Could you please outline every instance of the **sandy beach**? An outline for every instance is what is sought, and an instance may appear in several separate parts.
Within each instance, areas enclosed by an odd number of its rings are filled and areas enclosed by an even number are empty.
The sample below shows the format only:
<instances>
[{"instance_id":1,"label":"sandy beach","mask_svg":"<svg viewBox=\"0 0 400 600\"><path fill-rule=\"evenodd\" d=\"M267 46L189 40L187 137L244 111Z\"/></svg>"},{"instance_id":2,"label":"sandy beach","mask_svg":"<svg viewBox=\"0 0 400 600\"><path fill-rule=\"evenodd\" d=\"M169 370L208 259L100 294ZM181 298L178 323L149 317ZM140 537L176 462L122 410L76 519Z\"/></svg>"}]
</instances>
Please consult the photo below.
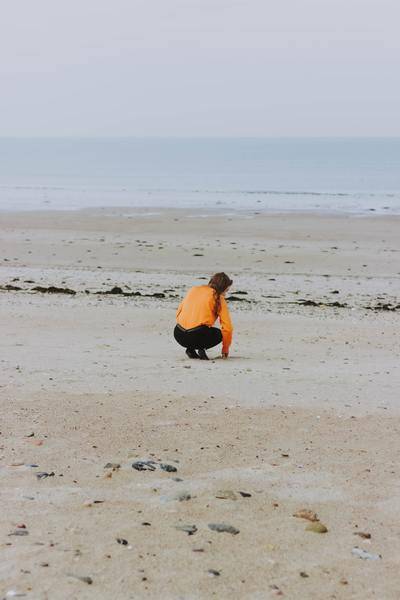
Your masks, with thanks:
<instances>
[{"instance_id":1,"label":"sandy beach","mask_svg":"<svg viewBox=\"0 0 400 600\"><path fill-rule=\"evenodd\" d=\"M0 218L0 321L1 325L0 526L0 597L41 600L82 599L215 599L396 600L400 597L399 450L400 411L399 406L400 216L232 213L181 210L99 209L61 212L1 213ZM228 301L235 329L231 355L226 362L210 350L211 361L190 361L172 337L176 308L185 291L223 269L235 280ZM293 515L307 509L309 519Z\"/></svg>"}]
</instances>

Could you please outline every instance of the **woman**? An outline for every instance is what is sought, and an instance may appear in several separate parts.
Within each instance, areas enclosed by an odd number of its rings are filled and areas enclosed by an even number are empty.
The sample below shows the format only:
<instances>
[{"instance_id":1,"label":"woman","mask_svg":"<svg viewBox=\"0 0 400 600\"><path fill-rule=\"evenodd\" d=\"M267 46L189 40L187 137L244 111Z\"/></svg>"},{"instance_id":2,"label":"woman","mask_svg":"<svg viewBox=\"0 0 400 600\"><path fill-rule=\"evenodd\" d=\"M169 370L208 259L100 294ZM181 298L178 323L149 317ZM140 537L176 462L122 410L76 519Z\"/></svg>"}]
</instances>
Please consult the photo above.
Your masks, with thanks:
<instances>
[{"instance_id":1,"label":"woman","mask_svg":"<svg viewBox=\"0 0 400 600\"><path fill-rule=\"evenodd\" d=\"M232 284L232 280L224 273L215 273L207 285L196 286L191 288L177 310L177 323L174 330L174 336L177 342L186 349L186 353L189 358L196 359L209 360L205 350L213 347L222 342L222 358L228 358L233 329L226 301L224 295ZM221 330L213 326L218 317L220 321Z\"/></svg>"}]
</instances>

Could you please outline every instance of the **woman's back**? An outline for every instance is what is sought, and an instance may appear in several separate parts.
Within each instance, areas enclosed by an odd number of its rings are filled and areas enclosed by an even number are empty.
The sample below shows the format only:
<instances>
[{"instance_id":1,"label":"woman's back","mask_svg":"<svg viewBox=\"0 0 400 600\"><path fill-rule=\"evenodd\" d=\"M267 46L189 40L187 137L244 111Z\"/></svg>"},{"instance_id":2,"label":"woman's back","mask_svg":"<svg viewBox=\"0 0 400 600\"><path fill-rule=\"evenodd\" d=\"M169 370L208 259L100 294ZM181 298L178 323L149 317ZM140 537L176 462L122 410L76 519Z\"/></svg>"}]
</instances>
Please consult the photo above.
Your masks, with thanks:
<instances>
[{"instance_id":1,"label":"woman's back","mask_svg":"<svg viewBox=\"0 0 400 600\"><path fill-rule=\"evenodd\" d=\"M202 325L213 326L217 316L215 312L215 299L213 289L206 285L191 287L178 309L177 316L177 322L186 329L188 329Z\"/></svg>"}]
</instances>

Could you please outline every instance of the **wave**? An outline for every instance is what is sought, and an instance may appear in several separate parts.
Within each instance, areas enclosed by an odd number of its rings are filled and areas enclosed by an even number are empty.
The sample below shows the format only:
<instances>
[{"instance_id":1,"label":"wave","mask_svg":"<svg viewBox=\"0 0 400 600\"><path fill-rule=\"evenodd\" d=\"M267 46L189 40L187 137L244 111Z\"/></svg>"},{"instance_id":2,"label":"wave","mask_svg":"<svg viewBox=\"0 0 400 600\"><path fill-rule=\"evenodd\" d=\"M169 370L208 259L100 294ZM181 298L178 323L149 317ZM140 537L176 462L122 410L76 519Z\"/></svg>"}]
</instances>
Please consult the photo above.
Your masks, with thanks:
<instances>
[{"instance_id":1,"label":"wave","mask_svg":"<svg viewBox=\"0 0 400 600\"><path fill-rule=\"evenodd\" d=\"M371 197L400 198L400 192L384 192L348 191L344 192L295 190L243 189L188 189L166 188L131 188L123 187L119 188L115 187L111 188L105 187L92 187L90 184L85 187L75 187L40 185L0 185L0 191L4 190L21 191L44 191L49 192L53 191L87 193L99 192L116 193L137 193L156 194L163 193L186 194L200 194L209 195L213 194L224 195L239 195L304 196L327 197Z\"/></svg>"}]
</instances>

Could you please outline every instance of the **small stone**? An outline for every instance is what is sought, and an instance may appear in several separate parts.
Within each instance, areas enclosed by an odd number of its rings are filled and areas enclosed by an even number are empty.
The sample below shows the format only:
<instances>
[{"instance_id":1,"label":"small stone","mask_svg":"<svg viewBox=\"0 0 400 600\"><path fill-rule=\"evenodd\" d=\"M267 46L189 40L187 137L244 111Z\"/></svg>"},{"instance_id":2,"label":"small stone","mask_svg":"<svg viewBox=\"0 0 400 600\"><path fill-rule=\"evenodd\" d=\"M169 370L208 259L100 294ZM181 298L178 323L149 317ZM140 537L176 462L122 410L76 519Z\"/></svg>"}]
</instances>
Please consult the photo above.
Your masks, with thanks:
<instances>
[{"instance_id":1,"label":"small stone","mask_svg":"<svg viewBox=\"0 0 400 600\"><path fill-rule=\"evenodd\" d=\"M310 510L306 509L301 509L299 510L293 514L294 517L308 520L312 522L315 522L319 520L317 514L314 512Z\"/></svg>"},{"instance_id":2,"label":"small stone","mask_svg":"<svg viewBox=\"0 0 400 600\"><path fill-rule=\"evenodd\" d=\"M382 558L382 556L377 554L373 554L366 551L358 547L354 547L351 552L354 555L361 559L366 560L378 560Z\"/></svg>"},{"instance_id":3,"label":"small stone","mask_svg":"<svg viewBox=\"0 0 400 600\"><path fill-rule=\"evenodd\" d=\"M309 523L306 527L306 531L311 531L317 533L324 533L328 532L328 531L327 527L323 524L321 522L317 521L318 522L313 522Z\"/></svg>"},{"instance_id":4,"label":"small stone","mask_svg":"<svg viewBox=\"0 0 400 600\"><path fill-rule=\"evenodd\" d=\"M191 495L189 492L183 491L173 496L174 501L175 500L177 500L180 502L184 501L188 501L191 499Z\"/></svg>"},{"instance_id":5,"label":"small stone","mask_svg":"<svg viewBox=\"0 0 400 600\"><path fill-rule=\"evenodd\" d=\"M371 535L370 533L362 532L354 532L354 535L356 535L364 539L371 539Z\"/></svg>"},{"instance_id":6,"label":"small stone","mask_svg":"<svg viewBox=\"0 0 400 600\"><path fill-rule=\"evenodd\" d=\"M16 529L16 530L9 534L7 535L12 536L16 536L20 537L29 535L29 531L26 529Z\"/></svg>"},{"instance_id":7,"label":"small stone","mask_svg":"<svg viewBox=\"0 0 400 600\"><path fill-rule=\"evenodd\" d=\"M247 492L241 491L239 491L239 493L242 497L246 498L248 497L252 497L252 494Z\"/></svg>"},{"instance_id":8,"label":"small stone","mask_svg":"<svg viewBox=\"0 0 400 600\"><path fill-rule=\"evenodd\" d=\"M299 573L302 578L307 578L310 576L304 571L302 571Z\"/></svg>"},{"instance_id":9,"label":"small stone","mask_svg":"<svg viewBox=\"0 0 400 600\"><path fill-rule=\"evenodd\" d=\"M240 530L239 530L233 526L230 525L225 523L211 523L207 526L213 531L220 532L224 532L236 535L240 533Z\"/></svg>"},{"instance_id":10,"label":"small stone","mask_svg":"<svg viewBox=\"0 0 400 600\"><path fill-rule=\"evenodd\" d=\"M117 543L123 545L128 545L128 541L126 539L122 538L116 538Z\"/></svg>"},{"instance_id":11,"label":"small stone","mask_svg":"<svg viewBox=\"0 0 400 600\"><path fill-rule=\"evenodd\" d=\"M72 573L67 573L67 576L71 577L88 584L90 585L93 583L93 579L91 577L87 576L82 576L76 575Z\"/></svg>"},{"instance_id":12,"label":"small stone","mask_svg":"<svg viewBox=\"0 0 400 600\"><path fill-rule=\"evenodd\" d=\"M137 461L133 463L132 464L132 468L133 468L139 471L144 471L148 470L151 471L155 471L156 469L156 463L153 461Z\"/></svg>"},{"instance_id":13,"label":"small stone","mask_svg":"<svg viewBox=\"0 0 400 600\"><path fill-rule=\"evenodd\" d=\"M36 475L37 479L41 480L46 478L55 476L55 473L53 472L47 473L49 472L38 472L40 473L36 473Z\"/></svg>"},{"instance_id":14,"label":"small stone","mask_svg":"<svg viewBox=\"0 0 400 600\"><path fill-rule=\"evenodd\" d=\"M161 470L168 472L177 472L177 468L175 466L164 463L161 463L160 466Z\"/></svg>"},{"instance_id":15,"label":"small stone","mask_svg":"<svg viewBox=\"0 0 400 600\"><path fill-rule=\"evenodd\" d=\"M272 591L273 594L277 596L283 596L283 592L282 591L277 585L274 584L269 586Z\"/></svg>"},{"instance_id":16,"label":"small stone","mask_svg":"<svg viewBox=\"0 0 400 600\"><path fill-rule=\"evenodd\" d=\"M188 534L189 535L194 535L198 530L196 525L179 525L175 526L175 528L180 531L182 531Z\"/></svg>"},{"instance_id":17,"label":"small stone","mask_svg":"<svg viewBox=\"0 0 400 600\"><path fill-rule=\"evenodd\" d=\"M122 466L118 463L114 463L108 462L104 467L104 469L118 469Z\"/></svg>"},{"instance_id":18,"label":"small stone","mask_svg":"<svg viewBox=\"0 0 400 600\"><path fill-rule=\"evenodd\" d=\"M208 571L209 575L214 576L220 576L220 572L216 570L212 569L209 569Z\"/></svg>"},{"instance_id":19,"label":"small stone","mask_svg":"<svg viewBox=\"0 0 400 600\"><path fill-rule=\"evenodd\" d=\"M237 498L236 494L231 490L220 490L216 493L215 497L219 499L223 499L236 500Z\"/></svg>"}]
</instances>

